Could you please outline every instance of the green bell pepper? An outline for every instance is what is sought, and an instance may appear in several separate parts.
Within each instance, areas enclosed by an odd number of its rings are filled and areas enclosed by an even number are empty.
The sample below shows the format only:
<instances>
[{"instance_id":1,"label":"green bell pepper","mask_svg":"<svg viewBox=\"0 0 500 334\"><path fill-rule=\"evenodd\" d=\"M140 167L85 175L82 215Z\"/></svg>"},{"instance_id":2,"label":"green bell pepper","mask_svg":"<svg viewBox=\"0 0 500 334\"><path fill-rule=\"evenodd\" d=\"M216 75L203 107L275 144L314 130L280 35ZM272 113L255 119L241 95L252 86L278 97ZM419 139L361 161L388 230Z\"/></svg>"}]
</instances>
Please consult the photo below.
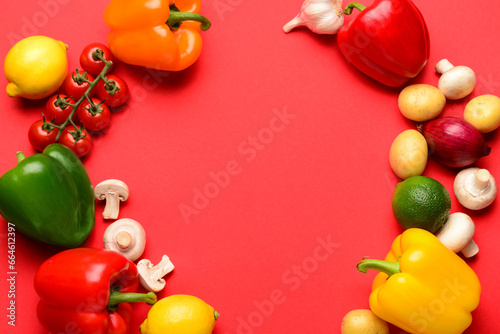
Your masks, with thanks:
<instances>
[{"instance_id":1,"label":"green bell pepper","mask_svg":"<svg viewBox=\"0 0 500 334\"><path fill-rule=\"evenodd\" d=\"M68 148L60 144L55 143L46 147L42 153L38 153L26 158L22 153L18 151L18 165L5 173L0 178L0 214L8 221L16 225L16 230L30 238L49 244L70 248L77 247L85 241L95 226L95 205L94 190L89 177L85 168L77 156Z\"/></svg>"}]
</instances>

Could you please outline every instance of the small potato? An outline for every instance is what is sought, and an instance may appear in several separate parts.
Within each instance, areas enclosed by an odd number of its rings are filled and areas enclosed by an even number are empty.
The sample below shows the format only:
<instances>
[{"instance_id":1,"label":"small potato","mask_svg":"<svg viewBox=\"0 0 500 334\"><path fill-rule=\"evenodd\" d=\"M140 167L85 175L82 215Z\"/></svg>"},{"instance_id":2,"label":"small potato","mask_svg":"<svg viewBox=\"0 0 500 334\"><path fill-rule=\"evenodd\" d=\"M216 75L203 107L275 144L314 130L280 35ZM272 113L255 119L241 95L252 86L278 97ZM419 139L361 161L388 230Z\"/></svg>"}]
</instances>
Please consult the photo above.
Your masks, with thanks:
<instances>
[{"instance_id":1,"label":"small potato","mask_svg":"<svg viewBox=\"0 0 500 334\"><path fill-rule=\"evenodd\" d=\"M500 98L494 95L488 94L484 94L476 97L469 101L464 110L464 119L478 129L482 133L486 133L491 132L500 127Z\"/></svg>"},{"instance_id":2,"label":"small potato","mask_svg":"<svg viewBox=\"0 0 500 334\"><path fill-rule=\"evenodd\" d=\"M411 129L409 130L405 130L396 137L391 146L389 154L390 164L395 174L400 178L405 179L411 176L416 176L420 175L424 172L428 158L428 146L424 136L416 130Z\"/></svg>"},{"instance_id":3,"label":"small potato","mask_svg":"<svg viewBox=\"0 0 500 334\"><path fill-rule=\"evenodd\" d=\"M414 84L406 87L401 91L398 100L398 105L401 112L408 119L419 122L424 122L436 118L442 111L446 103L446 96L437 88L427 84Z\"/></svg>"},{"instance_id":4,"label":"small potato","mask_svg":"<svg viewBox=\"0 0 500 334\"><path fill-rule=\"evenodd\" d=\"M363 309L357 309L349 312L345 315L342 321L341 328L341 334L390 334L388 323L383 320L375 315L371 310Z\"/></svg>"}]
</instances>

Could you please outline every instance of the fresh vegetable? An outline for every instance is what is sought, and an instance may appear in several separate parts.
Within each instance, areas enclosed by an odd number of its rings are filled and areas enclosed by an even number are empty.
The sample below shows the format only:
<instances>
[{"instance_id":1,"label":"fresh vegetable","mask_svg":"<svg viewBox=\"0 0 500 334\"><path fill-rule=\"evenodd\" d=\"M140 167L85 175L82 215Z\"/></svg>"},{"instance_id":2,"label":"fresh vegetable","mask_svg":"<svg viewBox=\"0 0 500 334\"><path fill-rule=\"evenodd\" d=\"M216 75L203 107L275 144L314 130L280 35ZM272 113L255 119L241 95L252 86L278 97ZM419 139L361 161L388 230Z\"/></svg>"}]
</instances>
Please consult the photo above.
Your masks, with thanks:
<instances>
[{"instance_id":1,"label":"fresh vegetable","mask_svg":"<svg viewBox=\"0 0 500 334\"><path fill-rule=\"evenodd\" d=\"M103 58L108 61L113 62L114 58L111 52L105 44L99 43L91 43L84 48L80 56L80 64L84 70L89 74L94 77L98 76L102 71L106 64L102 59ZM113 65L109 68L109 72L113 69Z\"/></svg>"},{"instance_id":2,"label":"fresh vegetable","mask_svg":"<svg viewBox=\"0 0 500 334\"><path fill-rule=\"evenodd\" d=\"M94 131L98 131L104 129L109 123L111 119L111 114L108 106L104 104L104 102L96 98L91 98L83 101L78 107L76 113L77 117L81 122L86 129Z\"/></svg>"},{"instance_id":3,"label":"fresh vegetable","mask_svg":"<svg viewBox=\"0 0 500 334\"><path fill-rule=\"evenodd\" d=\"M61 87L67 96L71 96L75 100L80 100L84 95L90 87L90 83L96 79L82 69L77 69L67 75ZM95 96L95 90L89 90L88 94L89 98Z\"/></svg>"},{"instance_id":4,"label":"fresh vegetable","mask_svg":"<svg viewBox=\"0 0 500 334\"><path fill-rule=\"evenodd\" d=\"M39 151L42 151L49 145L56 142L56 137L60 129L52 129L48 126L45 120L46 119L42 119L34 122L30 127L28 133L28 138L30 143L33 147Z\"/></svg>"},{"instance_id":5,"label":"fresh vegetable","mask_svg":"<svg viewBox=\"0 0 500 334\"><path fill-rule=\"evenodd\" d=\"M103 219L117 219L119 214L120 201L126 201L129 196L129 189L126 183L122 181L114 179L109 179L101 182L95 187L95 198L98 200L106 200L106 205L103 214Z\"/></svg>"},{"instance_id":6,"label":"fresh vegetable","mask_svg":"<svg viewBox=\"0 0 500 334\"><path fill-rule=\"evenodd\" d=\"M79 158L81 158L88 154L92 148L93 144L92 139L85 129L71 125L63 129L60 139L59 137L59 143L67 147L73 151Z\"/></svg>"},{"instance_id":7,"label":"fresh vegetable","mask_svg":"<svg viewBox=\"0 0 500 334\"><path fill-rule=\"evenodd\" d=\"M344 18L342 8L342 0L304 0L300 11L298 15L284 26L283 30L287 33L293 29L300 26L305 26L315 33L320 34L336 34L343 25L344 23Z\"/></svg>"},{"instance_id":8,"label":"fresh vegetable","mask_svg":"<svg viewBox=\"0 0 500 334\"><path fill-rule=\"evenodd\" d=\"M16 225L16 230L33 239L49 244L66 247L77 247L86 239L94 228L95 214L95 203L92 184L84 167L78 158L70 149L56 143L46 147L43 152L26 157L19 151L18 156L18 165L4 174L0 178L0 213L8 221Z\"/></svg>"},{"instance_id":9,"label":"fresh vegetable","mask_svg":"<svg viewBox=\"0 0 500 334\"><path fill-rule=\"evenodd\" d=\"M199 298L189 295L171 295L160 300L149 310L147 318L142 324L139 329L142 334L162 334L166 333L171 334L208 334L212 333L216 321L220 314L212 307Z\"/></svg>"},{"instance_id":10,"label":"fresh vegetable","mask_svg":"<svg viewBox=\"0 0 500 334\"><path fill-rule=\"evenodd\" d=\"M397 184L392 199L392 207L394 216L399 225L404 229L415 228L419 228L427 230L434 234L445 222L451 210L451 199L449 194L445 187L438 181L429 177L423 176L412 176Z\"/></svg>"},{"instance_id":11,"label":"fresh vegetable","mask_svg":"<svg viewBox=\"0 0 500 334\"><path fill-rule=\"evenodd\" d=\"M67 333L69 328L78 329L79 334L93 334L104 333L108 334L129 333L132 314L131 302L144 302L148 304L154 304L157 298L155 294L151 292L144 294L136 293L138 286L137 268L133 263L121 255L113 251L84 248L65 250L53 256L42 264L35 275L34 284L35 289L40 299L37 309L37 315L40 322L50 333Z\"/></svg>"},{"instance_id":12,"label":"fresh vegetable","mask_svg":"<svg viewBox=\"0 0 500 334\"><path fill-rule=\"evenodd\" d=\"M96 86L96 93L100 100L104 101L105 104L110 107L118 107L124 104L128 100L129 96L129 91L128 86L125 81L116 75L111 74L106 76L106 80L100 81Z\"/></svg>"},{"instance_id":13,"label":"fresh vegetable","mask_svg":"<svg viewBox=\"0 0 500 334\"><path fill-rule=\"evenodd\" d=\"M463 169L456 175L453 186L456 197L463 206L471 210L480 210L492 204L496 197L497 193L497 188L495 180L488 170L472 167L471 168Z\"/></svg>"},{"instance_id":14,"label":"fresh vegetable","mask_svg":"<svg viewBox=\"0 0 500 334\"><path fill-rule=\"evenodd\" d=\"M428 62L430 42L428 31L424 18L419 10L411 0L375 0L368 8L356 2L348 4L344 10L345 15L350 15L354 7L362 12L355 18L341 28L337 36L337 42L341 51L348 61L363 73L385 85L392 87L402 86L411 78L417 76Z\"/></svg>"},{"instance_id":15,"label":"fresh vegetable","mask_svg":"<svg viewBox=\"0 0 500 334\"><path fill-rule=\"evenodd\" d=\"M437 88L427 84L416 84L405 87L400 93L398 99L398 106L402 114L408 119L419 122L427 121L438 117L444 109L446 102L446 96Z\"/></svg>"},{"instance_id":16,"label":"fresh vegetable","mask_svg":"<svg viewBox=\"0 0 500 334\"><path fill-rule=\"evenodd\" d=\"M449 249L456 253L461 251L467 259L477 254L479 250L477 245L472 238L473 238L475 231L475 227L474 223L470 217L463 213L458 212L450 215L441 229L436 232L436 237Z\"/></svg>"},{"instance_id":17,"label":"fresh vegetable","mask_svg":"<svg viewBox=\"0 0 500 334\"><path fill-rule=\"evenodd\" d=\"M179 71L188 68L199 58L202 46L202 41L199 31L204 31L210 28L211 22L199 13L201 6L201 0L189 0L177 1L170 6L168 0L160 0L152 2L147 0L111 0L104 12L104 22L111 29L107 37L108 45L114 56L121 61L128 64L141 66L166 71Z\"/></svg>"},{"instance_id":18,"label":"fresh vegetable","mask_svg":"<svg viewBox=\"0 0 500 334\"><path fill-rule=\"evenodd\" d=\"M464 66L453 66L447 59L443 59L436 64L435 68L438 73L442 74L438 82L438 87L448 99L454 100L464 98L472 92L476 83L476 77L474 71L468 67Z\"/></svg>"},{"instance_id":19,"label":"fresh vegetable","mask_svg":"<svg viewBox=\"0 0 500 334\"><path fill-rule=\"evenodd\" d=\"M152 262L147 259L143 259L138 262L137 265L141 285L148 291L157 292L161 291L165 287L166 281L162 278L169 273L174 270L174 266L167 255L163 255L162 259L157 265L153 266Z\"/></svg>"},{"instance_id":20,"label":"fresh vegetable","mask_svg":"<svg viewBox=\"0 0 500 334\"><path fill-rule=\"evenodd\" d=\"M134 220L127 218L118 220L108 226L103 236L104 248L115 251L120 253L128 259L134 261L141 257L145 249L146 241L146 234L144 229L141 224Z\"/></svg>"},{"instance_id":21,"label":"fresh vegetable","mask_svg":"<svg viewBox=\"0 0 500 334\"><path fill-rule=\"evenodd\" d=\"M345 315L342 321L341 328L341 334L389 334L390 332L388 324L383 320L374 314L371 310L363 309L357 309L349 312Z\"/></svg>"},{"instance_id":22,"label":"fresh vegetable","mask_svg":"<svg viewBox=\"0 0 500 334\"><path fill-rule=\"evenodd\" d=\"M500 98L494 95L488 94L484 94L476 97L469 101L466 106L464 112L464 119L478 129L482 133L488 133L497 129L500 125Z\"/></svg>"},{"instance_id":23,"label":"fresh vegetable","mask_svg":"<svg viewBox=\"0 0 500 334\"><path fill-rule=\"evenodd\" d=\"M46 119L57 124L63 124L68 118L73 110L72 104L75 104L76 102L73 98L63 94L56 94L51 97L47 100L44 114ZM76 122L76 114L73 113L72 120Z\"/></svg>"},{"instance_id":24,"label":"fresh vegetable","mask_svg":"<svg viewBox=\"0 0 500 334\"><path fill-rule=\"evenodd\" d=\"M68 67L68 62L66 53L67 45L60 41L44 36L32 36L23 39L14 45L7 54L4 64L4 72L6 78L9 83L6 88L7 95L13 98L17 96L32 99L42 99L53 94L61 85L67 73Z\"/></svg>"},{"instance_id":25,"label":"fresh vegetable","mask_svg":"<svg viewBox=\"0 0 500 334\"><path fill-rule=\"evenodd\" d=\"M444 165L451 167L464 167L472 164L482 157L490 154L491 149L486 143L481 133L472 125L463 119L456 117L442 117L422 124L419 127L420 132L424 135L428 144L430 153L436 160Z\"/></svg>"},{"instance_id":26,"label":"fresh vegetable","mask_svg":"<svg viewBox=\"0 0 500 334\"><path fill-rule=\"evenodd\" d=\"M470 326L472 319L471 312L478 307L481 291L481 286L478 278L472 269L457 255L450 250L435 236L430 232L420 229L409 229L395 239L391 250L384 261L370 259L366 259L358 263L357 269L364 273L371 269L381 271L374 280L369 301L371 310L380 318L410 333L441 334L461 334Z\"/></svg>"},{"instance_id":27,"label":"fresh vegetable","mask_svg":"<svg viewBox=\"0 0 500 334\"><path fill-rule=\"evenodd\" d=\"M389 158L391 167L397 176L403 179L413 176L421 175L424 171L426 167L428 156L428 150L427 143L422 134L415 130L412 129L404 131L397 136L390 147Z\"/></svg>"}]
</instances>

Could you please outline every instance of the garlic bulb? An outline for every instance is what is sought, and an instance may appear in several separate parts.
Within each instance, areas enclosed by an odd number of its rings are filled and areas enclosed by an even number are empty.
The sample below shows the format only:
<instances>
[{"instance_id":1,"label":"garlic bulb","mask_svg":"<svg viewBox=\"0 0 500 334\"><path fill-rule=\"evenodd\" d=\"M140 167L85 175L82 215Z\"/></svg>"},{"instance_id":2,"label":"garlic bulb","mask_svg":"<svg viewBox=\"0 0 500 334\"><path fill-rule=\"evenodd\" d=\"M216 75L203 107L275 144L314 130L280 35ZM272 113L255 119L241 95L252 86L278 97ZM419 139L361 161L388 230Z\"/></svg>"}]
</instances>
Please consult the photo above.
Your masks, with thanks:
<instances>
[{"instance_id":1,"label":"garlic bulb","mask_svg":"<svg viewBox=\"0 0 500 334\"><path fill-rule=\"evenodd\" d=\"M298 15L292 20L286 24L283 28L286 33L299 26L305 26L315 33L320 34L336 34L344 24L344 18L342 8L342 0L305 0Z\"/></svg>"}]
</instances>

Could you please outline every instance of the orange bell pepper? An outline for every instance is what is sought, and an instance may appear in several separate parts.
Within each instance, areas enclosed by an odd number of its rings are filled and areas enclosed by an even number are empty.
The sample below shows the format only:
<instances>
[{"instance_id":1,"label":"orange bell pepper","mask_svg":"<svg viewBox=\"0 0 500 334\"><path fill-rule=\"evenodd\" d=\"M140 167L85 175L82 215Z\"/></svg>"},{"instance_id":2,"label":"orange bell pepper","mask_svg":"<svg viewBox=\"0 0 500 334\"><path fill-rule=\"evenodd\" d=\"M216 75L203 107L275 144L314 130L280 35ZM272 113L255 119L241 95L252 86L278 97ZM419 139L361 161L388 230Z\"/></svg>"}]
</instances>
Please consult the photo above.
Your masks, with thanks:
<instances>
[{"instance_id":1,"label":"orange bell pepper","mask_svg":"<svg viewBox=\"0 0 500 334\"><path fill-rule=\"evenodd\" d=\"M199 13L201 6L201 0L175 0L175 4L170 0L112 0L105 9L104 16L104 22L110 29L107 38L109 48L115 57L124 63L168 71L180 71L192 65L200 56L202 45L200 30L207 30L211 25L210 21Z\"/></svg>"}]
</instances>

